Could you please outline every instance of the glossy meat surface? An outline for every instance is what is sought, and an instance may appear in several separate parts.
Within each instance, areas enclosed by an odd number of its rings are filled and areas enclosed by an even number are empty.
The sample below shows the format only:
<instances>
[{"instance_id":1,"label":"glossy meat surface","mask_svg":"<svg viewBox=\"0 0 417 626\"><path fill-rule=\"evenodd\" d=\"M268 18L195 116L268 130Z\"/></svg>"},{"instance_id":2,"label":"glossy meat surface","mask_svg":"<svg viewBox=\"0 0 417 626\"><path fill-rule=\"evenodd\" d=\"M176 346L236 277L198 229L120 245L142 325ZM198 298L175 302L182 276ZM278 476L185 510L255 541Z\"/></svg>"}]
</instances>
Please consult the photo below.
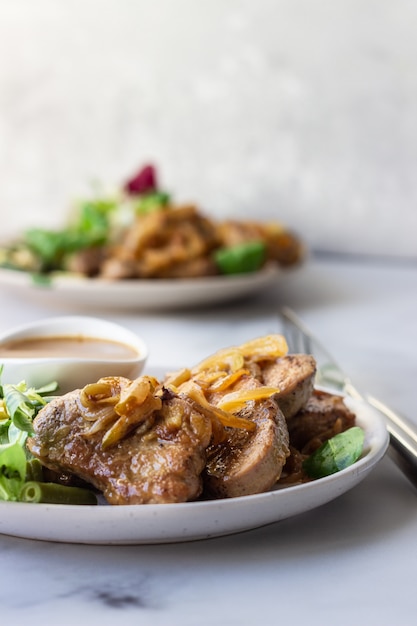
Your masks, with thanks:
<instances>
[{"instance_id":1,"label":"glossy meat surface","mask_svg":"<svg viewBox=\"0 0 417 626\"><path fill-rule=\"evenodd\" d=\"M330 437L355 425L355 416L346 405L341 396L318 390L314 390L306 404L288 424L291 443L297 450L311 453L317 446Z\"/></svg>"},{"instance_id":2,"label":"glossy meat surface","mask_svg":"<svg viewBox=\"0 0 417 626\"><path fill-rule=\"evenodd\" d=\"M53 470L73 473L102 491L107 501L114 505L129 504L184 502L198 498L202 490L201 473L205 465L206 457L205 451L211 437L211 424L209 419L201 414L184 399L168 391L163 397L161 409L153 413L145 431L139 427L108 449L102 448L102 432L86 437L86 431L89 425L84 418L80 401L80 389L54 400L39 413L34 422L35 435L28 440L28 448L47 467Z\"/></svg>"},{"instance_id":3,"label":"glossy meat surface","mask_svg":"<svg viewBox=\"0 0 417 626\"><path fill-rule=\"evenodd\" d=\"M264 385L278 388L279 392L276 397L279 406L287 420L292 418L307 402L313 391L314 379L316 371L316 364L315 360L312 356L304 354L289 354L280 358L275 361L264 365L261 371L261 379Z\"/></svg>"},{"instance_id":4,"label":"glossy meat surface","mask_svg":"<svg viewBox=\"0 0 417 626\"><path fill-rule=\"evenodd\" d=\"M205 472L205 485L209 493L217 497L234 497L248 495L262 492L271 488L279 478L289 452L289 437L285 418L274 399L269 398L254 402L250 400L245 408L240 411L239 416L251 419L256 425L256 430L251 432L241 429L229 429L227 439L219 444L209 446L207 453L207 464ZM261 387L261 383L252 376L245 376L234 386L234 391L239 391L255 389ZM213 394L210 400L216 405L221 398L221 394Z\"/></svg>"}]
</instances>

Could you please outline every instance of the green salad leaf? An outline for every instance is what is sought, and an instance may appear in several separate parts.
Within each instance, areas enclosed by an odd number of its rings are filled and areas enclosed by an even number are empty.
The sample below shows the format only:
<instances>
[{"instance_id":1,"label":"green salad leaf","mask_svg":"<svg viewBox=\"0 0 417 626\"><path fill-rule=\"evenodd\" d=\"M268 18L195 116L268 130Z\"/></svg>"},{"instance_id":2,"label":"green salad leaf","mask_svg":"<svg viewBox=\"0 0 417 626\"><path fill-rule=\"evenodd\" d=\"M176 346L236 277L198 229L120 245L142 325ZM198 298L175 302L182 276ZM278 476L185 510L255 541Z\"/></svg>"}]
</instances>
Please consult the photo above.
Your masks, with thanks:
<instances>
[{"instance_id":1,"label":"green salad leaf","mask_svg":"<svg viewBox=\"0 0 417 626\"><path fill-rule=\"evenodd\" d=\"M33 420L41 409L56 396L51 395L58 387L57 381L52 382L40 388L28 388L27 384L23 381L16 385L8 384L0 384L0 500L7 501L64 503L73 504L97 504L97 496L91 489L80 487L75 487L54 482L50 483L44 482L42 465L30 452L26 446L27 437L33 432ZM4 367L0 366L0 377Z\"/></svg>"},{"instance_id":2,"label":"green salad leaf","mask_svg":"<svg viewBox=\"0 0 417 626\"><path fill-rule=\"evenodd\" d=\"M62 268L67 257L73 253L86 248L104 245L109 239L112 227L111 217L118 207L118 203L114 199L100 198L83 202L78 206L71 222L67 227L59 230L53 230L38 228L31 228L26 231L24 237L24 244L36 258L39 266L38 272L46 272Z\"/></svg>"},{"instance_id":3,"label":"green salad leaf","mask_svg":"<svg viewBox=\"0 0 417 626\"><path fill-rule=\"evenodd\" d=\"M347 430L334 436L323 444L310 456L303 462L303 468L309 477L316 479L333 474L353 464L362 454L364 442L364 432L362 428L355 426Z\"/></svg>"},{"instance_id":4,"label":"green salad leaf","mask_svg":"<svg viewBox=\"0 0 417 626\"><path fill-rule=\"evenodd\" d=\"M145 194L141 197L135 208L137 215L143 215L164 209L169 204L170 198L169 194L163 192L154 192Z\"/></svg>"},{"instance_id":5,"label":"green salad leaf","mask_svg":"<svg viewBox=\"0 0 417 626\"><path fill-rule=\"evenodd\" d=\"M81 204L77 219L72 227L79 235L83 234L87 240L89 238L91 243L102 243L106 241L108 237L110 224L110 216L116 210L118 205L116 201L112 199L100 199L90 200Z\"/></svg>"},{"instance_id":6,"label":"green salad leaf","mask_svg":"<svg viewBox=\"0 0 417 626\"><path fill-rule=\"evenodd\" d=\"M26 383L23 381L16 385L8 384L2 385L0 395L3 399L3 406L6 410L10 420L11 425L24 432L31 433L33 419L39 410L45 405L47 401L43 396L51 393L57 389L58 385L55 381L41 389L27 388Z\"/></svg>"},{"instance_id":7,"label":"green salad leaf","mask_svg":"<svg viewBox=\"0 0 417 626\"><path fill-rule=\"evenodd\" d=\"M229 247L220 248L214 252L214 260L221 273L226 274L231 274L248 273L256 271L261 268L265 261L266 257L266 246L264 242L260 241L253 241Z\"/></svg>"},{"instance_id":8,"label":"green salad leaf","mask_svg":"<svg viewBox=\"0 0 417 626\"><path fill-rule=\"evenodd\" d=\"M26 439L33 431L32 421L39 411L54 396L45 395L52 393L58 388L58 384L54 382L37 389L27 387L26 383L22 381L16 385L0 384L0 500L20 500L19 494L26 479L26 470L29 453L26 449ZM4 368L0 367L0 377Z\"/></svg>"},{"instance_id":9,"label":"green salad leaf","mask_svg":"<svg viewBox=\"0 0 417 626\"><path fill-rule=\"evenodd\" d=\"M16 441L15 443L7 444L0 446L0 500L8 500L15 501L19 500L19 494L25 482L26 474L26 465L27 461L25 452L21 444Z\"/></svg>"}]
</instances>

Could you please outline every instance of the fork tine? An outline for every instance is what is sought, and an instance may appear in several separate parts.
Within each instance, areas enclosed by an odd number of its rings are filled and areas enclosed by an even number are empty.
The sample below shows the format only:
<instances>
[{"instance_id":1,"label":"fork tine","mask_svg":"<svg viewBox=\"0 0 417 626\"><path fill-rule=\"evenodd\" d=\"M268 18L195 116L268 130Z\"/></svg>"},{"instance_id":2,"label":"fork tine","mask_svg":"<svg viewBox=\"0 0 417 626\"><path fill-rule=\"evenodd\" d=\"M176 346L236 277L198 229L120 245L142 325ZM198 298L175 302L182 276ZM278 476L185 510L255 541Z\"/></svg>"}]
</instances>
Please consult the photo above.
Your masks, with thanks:
<instances>
[{"instance_id":1,"label":"fork tine","mask_svg":"<svg viewBox=\"0 0 417 626\"><path fill-rule=\"evenodd\" d=\"M311 354L312 350L311 343L308 336L299 329L288 316L288 309L283 309L282 315L281 319L283 323L283 332L286 338L290 352L295 353Z\"/></svg>"},{"instance_id":2,"label":"fork tine","mask_svg":"<svg viewBox=\"0 0 417 626\"><path fill-rule=\"evenodd\" d=\"M311 334L311 332L298 317L294 311L288 307L283 307L280 314L284 329L284 335L289 337L287 341L291 350L306 354L310 354L317 355L318 353L327 360L334 361L334 360L318 339Z\"/></svg>"}]
</instances>

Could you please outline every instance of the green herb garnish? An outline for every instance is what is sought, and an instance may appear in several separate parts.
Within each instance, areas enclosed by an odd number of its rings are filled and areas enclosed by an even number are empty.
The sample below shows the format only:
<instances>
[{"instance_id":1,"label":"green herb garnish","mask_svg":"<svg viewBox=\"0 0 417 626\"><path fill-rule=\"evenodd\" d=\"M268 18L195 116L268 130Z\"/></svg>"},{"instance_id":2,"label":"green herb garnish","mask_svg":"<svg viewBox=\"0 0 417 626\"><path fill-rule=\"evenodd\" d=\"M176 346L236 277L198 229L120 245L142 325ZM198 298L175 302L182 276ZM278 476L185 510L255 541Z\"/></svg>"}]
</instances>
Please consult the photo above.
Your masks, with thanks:
<instances>
[{"instance_id":1,"label":"green herb garnish","mask_svg":"<svg viewBox=\"0 0 417 626\"><path fill-rule=\"evenodd\" d=\"M353 464L362 455L364 440L364 432L362 428L355 426L333 437L320 446L315 452L304 461L303 468L309 477L316 479L333 474Z\"/></svg>"},{"instance_id":2,"label":"green herb garnish","mask_svg":"<svg viewBox=\"0 0 417 626\"><path fill-rule=\"evenodd\" d=\"M0 500L7 500L18 501L20 492L25 482L26 474L26 457L24 449L20 443L17 442L13 443L0 445Z\"/></svg>"},{"instance_id":3,"label":"green herb garnish","mask_svg":"<svg viewBox=\"0 0 417 626\"><path fill-rule=\"evenodd\" d=\"M87 201L81 205L75 218L69 227L57 231L37 228L27 230L24 239L24 243L37 260L40 272L47 272L60 269L64 266L66 258L73 253L83 249L104 245L109 239L111 227L110 216L116 207L116 203L110 200L98 200Z\"/></svg>"},{"instance_id":4,"label":"green herb garnish","mask_svg":"<svg viewBox=\"0 0 417 626\"><path fill-rule=\"evenodd\" d=\"M220 248L214 252L214 260L221 273L226 274L231 274L248 273L256 271L261 268L265 261L266 257L266 246L264 242L260 241L253 241L229 247Z\"/></svg>"},{"instance_id":5,"label":"green herb garnish","mask_svg":"<svg viewBox=\"0 0 417 626\"><path fill-rule=\"evenodd\" d=\"M154 192L145 194L141 197L135 208L136 213L140 215L145 215L157 211L164 209L169 205L170 197L168 193L162 192Z\"/></svg>"}]
</instances>

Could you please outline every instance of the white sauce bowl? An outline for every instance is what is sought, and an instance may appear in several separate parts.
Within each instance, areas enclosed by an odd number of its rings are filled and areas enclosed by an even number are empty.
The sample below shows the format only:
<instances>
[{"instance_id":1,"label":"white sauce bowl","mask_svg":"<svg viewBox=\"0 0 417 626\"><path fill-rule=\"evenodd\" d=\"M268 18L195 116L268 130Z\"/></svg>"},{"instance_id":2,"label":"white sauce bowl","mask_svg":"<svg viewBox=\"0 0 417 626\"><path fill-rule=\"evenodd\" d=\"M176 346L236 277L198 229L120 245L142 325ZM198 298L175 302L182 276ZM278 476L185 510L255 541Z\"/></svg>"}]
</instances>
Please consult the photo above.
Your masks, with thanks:
<instances>
[{"instance_id":1,"label":"white sauce bowl","mask_svg":"<svg viewBox=\"0 0 417 626\"><path fill-rule=\"evenodd\" d=\"M13 328L0 334L0 363L3 367L1 383L16 384L24 380L29 387L40 387L52 381L57 381L59 385L57 393L62 394L80 388L105 376L121 376L133 379L141 374L148 356L148 347L143 339L128 329L118 324L101 319L87 316L64 316L37 321ZM132 348L132 355L125 358L115 360L110 354L84 357L71 355L65 356L39 356L35 354L28 356L1 356L1 348L10 342L33 339L43 337L70 337L77 341L82 337L121 343Z\"/></svg>"}]
</instances>

